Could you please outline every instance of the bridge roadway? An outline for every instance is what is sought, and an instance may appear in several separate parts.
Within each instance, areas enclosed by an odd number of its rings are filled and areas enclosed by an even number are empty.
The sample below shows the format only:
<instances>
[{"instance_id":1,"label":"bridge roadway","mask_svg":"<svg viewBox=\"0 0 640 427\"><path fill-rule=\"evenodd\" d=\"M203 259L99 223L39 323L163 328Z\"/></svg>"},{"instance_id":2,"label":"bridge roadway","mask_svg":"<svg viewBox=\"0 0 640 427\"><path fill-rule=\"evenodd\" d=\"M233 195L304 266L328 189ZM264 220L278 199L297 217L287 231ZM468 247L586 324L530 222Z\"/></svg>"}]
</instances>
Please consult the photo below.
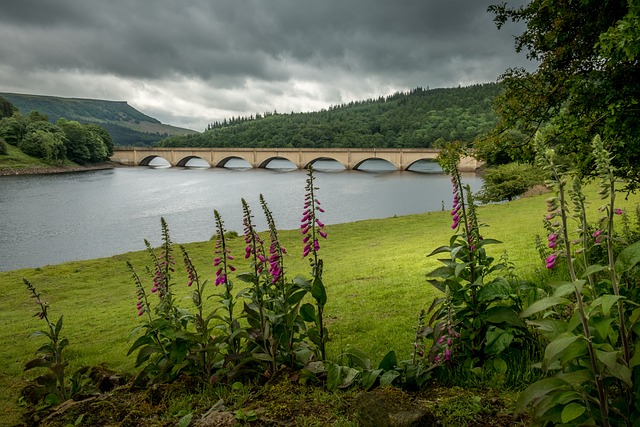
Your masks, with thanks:
<instances>
[{"instance_id":1,"label":"bridge roadway","mask_svg":"<svg viewBox=\"0 0 640 427\"><path fill-rule=\"evenodd\" d=\"M269 162L275 159L284 159L288 160L301 169L318 160L330 159L340 162L347 170L356 169L364 162L371 159L383 159L394 165L399 170L407 170L411 165L420 160L436 160L441 150L433 149L405 148L401 149L361 148L210 148L166 148L144 147L142 148L115 148L111 161L130 166L147 166L155 157L162 157L175 167L184 167L190 159L201 158L213 167L224 167L227 162L232 159L242 159L249 163L253 168L266 168ZM482 164L473 157L462 157L459 167L460 171L474 171Z\"/></svg>"}]
</instances>

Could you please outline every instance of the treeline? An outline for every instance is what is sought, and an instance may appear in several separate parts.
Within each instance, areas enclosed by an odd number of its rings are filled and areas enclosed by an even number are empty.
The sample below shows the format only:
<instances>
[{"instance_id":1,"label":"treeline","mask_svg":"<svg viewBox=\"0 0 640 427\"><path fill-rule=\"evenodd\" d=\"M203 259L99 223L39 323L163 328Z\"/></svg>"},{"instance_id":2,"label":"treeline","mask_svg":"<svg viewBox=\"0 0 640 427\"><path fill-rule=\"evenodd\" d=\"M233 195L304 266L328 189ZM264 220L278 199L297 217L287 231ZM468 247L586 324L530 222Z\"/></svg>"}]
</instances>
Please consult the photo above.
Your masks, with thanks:
<instances>
[{"instance_id":1,"label":"treeline","mask_svg":"<svg viewBox=\"0 0 640 427\"><path fill-rule=\"evenodd\" d=\"M492 103L502 89L498 84L490 83L464 87L444 89L425 89L419 87L408 92L399 92L389 96L337 105L317 112L281 114L277 112L261 113L247 117L234 117L210 124L204 133L184 136L172 136L158 142L157 146L172 147L276 147L280 148L295 147L315 147L320 148L345 147L388 148L432 148L437 141L460 141L470 143L479 137L488 133L496 124L497 120Z\"/></svg>"},{"instance_id":2,"label":"treeline","mask_svg":"<svg viewBox=\"0 0 640 427\"><path fill-rule=\"evenodd\" d=\"M79 164L98 163L108 160L113 153L113 143L110 135L104 128L96 124L83 124L60 117L55 124L49 122L49 117L36 111L32 111L26 116L20 113L9 101L0 97L0 154L7 154L6 144L14 145L26 154L56 164L62 164L66 159Z\"/></svg>"}]
</instances>

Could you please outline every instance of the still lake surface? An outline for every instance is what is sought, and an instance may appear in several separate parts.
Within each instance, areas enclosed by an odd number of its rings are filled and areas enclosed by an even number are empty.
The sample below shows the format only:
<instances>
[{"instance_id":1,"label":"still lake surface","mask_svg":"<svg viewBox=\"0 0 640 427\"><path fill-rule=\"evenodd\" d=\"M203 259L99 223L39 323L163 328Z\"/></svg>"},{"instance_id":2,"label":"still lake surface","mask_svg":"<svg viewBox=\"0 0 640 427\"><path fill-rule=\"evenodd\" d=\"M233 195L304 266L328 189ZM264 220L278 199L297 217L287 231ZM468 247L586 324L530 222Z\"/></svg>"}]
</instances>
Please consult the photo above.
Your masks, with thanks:
<instances>
[{"instance_id":1,"label":"still lake surface","mask_svg":"<svg viewBox=\"0 0 640 427\"><path fill-rule=\"evenodd\" d=\"M306 171L286 169L287 165L270 164L270 169L220 168L158 168L138 167L65 174L0 177L0 271L37 267L70 261L97 258L143 249L145 238L154 246L160 244L160 217L166 218L173 242L182 243L208 240L215 232L213 209L220 213L227 229L242 233L241 197L251 206L258 229L266 229L258 195L263 194L273 214L279 229L293 229L299 226L303 204ZM433 172L433 164L416 165L416 172L389 170L387 165L370 162L367 171L343 171L332 163L318 163L316 175L317 196L326 211L320 218L327 224L331 224L441 210L450 208L452 187L448 175ZM483 180L474 174L466 174L463 179L476 191L480 189Z\"/></svg>"}]
</instances>

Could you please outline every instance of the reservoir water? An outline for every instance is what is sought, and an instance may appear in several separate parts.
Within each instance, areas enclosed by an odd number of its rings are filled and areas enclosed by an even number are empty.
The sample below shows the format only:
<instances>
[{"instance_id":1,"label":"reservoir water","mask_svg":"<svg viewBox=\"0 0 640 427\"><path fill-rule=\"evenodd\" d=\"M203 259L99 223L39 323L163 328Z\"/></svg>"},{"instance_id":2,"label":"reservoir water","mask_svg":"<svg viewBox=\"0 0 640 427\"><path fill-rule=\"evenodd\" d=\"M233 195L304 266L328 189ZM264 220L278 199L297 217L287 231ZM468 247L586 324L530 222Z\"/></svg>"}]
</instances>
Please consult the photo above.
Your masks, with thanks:
<instances>
[{"instance_id":1,"label":"reservoir water","mask_svg":"<svg viewBox=\"0 0 640 427\"><path fill-rule=\"evenodd\" d=\"M273 214L279 229L293 229L299 226L304 196L306 171L285 169L163 168L134 167L66 174L0 177L0 271L37 267L70 261L104 257L144 248L144 238L155 246L160 243L160 218L164 217L168 223L173 241L179 243L208 240L215 232L213 209L221 214L227 229L242 233L241 197L250 204L259 230L267 228L259 203L259 195L263 194ZM369 171L338 170L329 165L324 170L318 162L316 176L317 195L326 211L321 218L326 224L331 224L441 210L450 208L452 187L448 175L389 170L374 164ZM483 181L474 174L466 174L463 179L477 192Z\"/></svg>"}]
</instances>

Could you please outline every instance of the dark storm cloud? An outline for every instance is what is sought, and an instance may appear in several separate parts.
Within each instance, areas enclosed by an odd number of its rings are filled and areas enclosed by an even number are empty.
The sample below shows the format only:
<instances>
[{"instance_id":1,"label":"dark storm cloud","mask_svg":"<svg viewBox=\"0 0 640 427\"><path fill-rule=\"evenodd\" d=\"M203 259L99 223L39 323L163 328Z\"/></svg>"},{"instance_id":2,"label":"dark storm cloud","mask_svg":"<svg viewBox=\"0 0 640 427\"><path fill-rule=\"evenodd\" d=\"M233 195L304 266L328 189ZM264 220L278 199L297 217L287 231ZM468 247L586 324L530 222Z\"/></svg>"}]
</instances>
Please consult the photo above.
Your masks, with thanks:
<instances>
[{"instance_id":1,"label":"dark storm cloud","mask_svg":"<svg viewBox=\"0 0 640 427\"><path fill-rule=\"evenodd\" d=\"M152 0L134 2L127 0L3 0L0 16L0 36L5 42L0 45L0 90L69 96L104 97L137 102L169 119L162 100L153 97L173 97L172 109L184 102L186 110L171 112L185 125L183 118L195 113L196 102L200 102L202 121L207 114L220 116L270 110L313 110L319 106L386 94L388 90L404 90L419 86L440 87L494 81L506 68L523 65L523 58L514 54L512 34L504 30L498 31L486 9L492 0L321 0ZM69 93L60 93L64 88L76 88Z\"/></svg>"}]
</instances>

